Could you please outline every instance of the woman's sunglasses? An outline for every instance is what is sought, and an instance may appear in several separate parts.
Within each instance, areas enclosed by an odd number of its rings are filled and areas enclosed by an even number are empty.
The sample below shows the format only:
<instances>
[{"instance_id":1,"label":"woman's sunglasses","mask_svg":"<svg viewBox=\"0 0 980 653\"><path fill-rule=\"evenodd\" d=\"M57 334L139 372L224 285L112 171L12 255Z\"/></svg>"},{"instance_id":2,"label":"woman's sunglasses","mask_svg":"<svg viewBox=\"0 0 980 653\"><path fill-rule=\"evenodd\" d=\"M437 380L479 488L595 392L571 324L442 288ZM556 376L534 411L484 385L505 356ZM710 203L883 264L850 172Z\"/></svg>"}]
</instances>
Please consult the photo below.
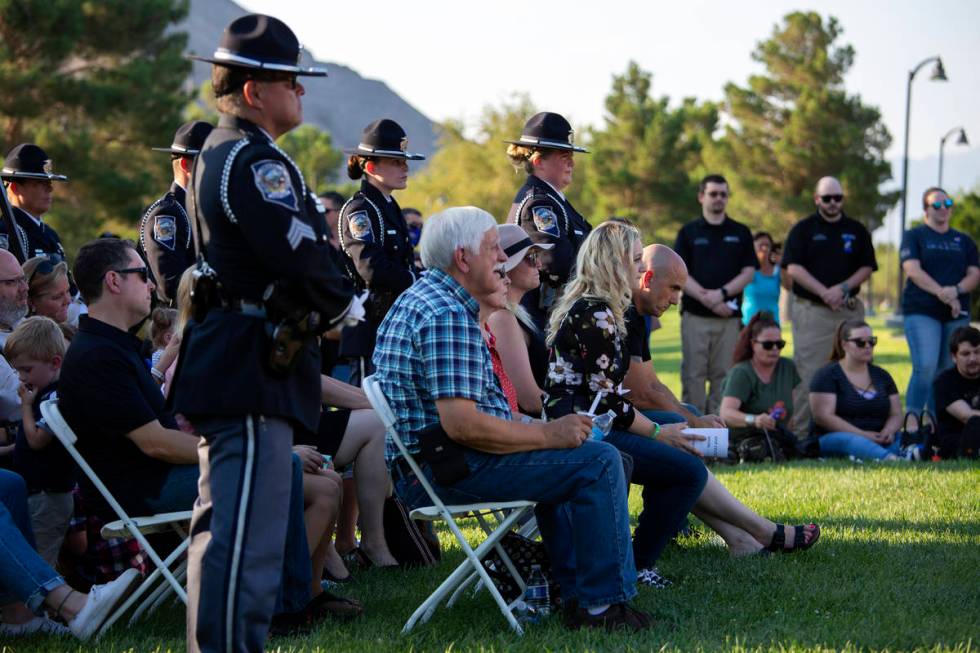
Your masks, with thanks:
<instances>
[{"instance_id":1,"label":"woman's sunglasses","mask_svg":"<svg viewBox=\"0 0 980 653\"><path fill-rule=\"evenodd\" d=\"M847 339L847 342L850 342L861 348L869 347L875 347L878 341L877 336L873 336L867 339L861 338L851 338Z\"/></svg>"},{"instance_id":2,"label":"woman's sunglasses","mask_svg":"<svg viewBox=\"0 0 980 653\"><path fill-rule=\"evenodd\" d=\"M785 340L780 339L778 340L770 341L756 340L755 342L759 344L763 349L767 351L771 351L774 347L779 350L782 350L787 344Z\"/></svg>"},{"instance_id":3,"label":"woman's sunglasses","mask_svg":"<svg viewBox=\"0 0 980 653\"><path fill-rule=\"evenodd\" d=\"M50 260L47 259L40 262L35 268L28 279L28 286L32 285L35 278L38 274L45 276L49 275L54 271L56 264Z\"/></svg>"},{"instance_id":4,"label":"woman's sunglasses","mask_svg":"<svg viewBox=\"0 0 980 653\"><path fill-rule=\"evenodd\" d=\"M951 208L954 204L954 200L951 198L946 198L945 200L932 202L928 205L937 210L944 208Z\"/></svg>"}]
</instances>

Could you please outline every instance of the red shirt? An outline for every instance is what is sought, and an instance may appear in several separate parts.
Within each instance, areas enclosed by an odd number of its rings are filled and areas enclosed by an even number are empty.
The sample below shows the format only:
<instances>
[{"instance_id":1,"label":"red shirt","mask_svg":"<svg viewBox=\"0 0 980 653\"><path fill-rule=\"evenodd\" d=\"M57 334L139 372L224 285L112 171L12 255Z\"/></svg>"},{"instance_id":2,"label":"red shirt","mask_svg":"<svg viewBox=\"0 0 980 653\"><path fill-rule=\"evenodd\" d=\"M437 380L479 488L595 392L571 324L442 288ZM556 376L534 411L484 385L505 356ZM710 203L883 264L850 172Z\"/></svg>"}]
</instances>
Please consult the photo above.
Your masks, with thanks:
<instances>
[{"instance_id":1,"label":"red shirt","mask_svg":"<svg viewBox=\"0 0 980 653\"><path fill-rule=\"evenodd\" d=\"M485 334L485 338L491 357L494 372L498 379L502 390L508 401L510 407L512 411L517 412L520 410L515 388L505 371L500 357L495 346L495 338L486 322L484 325Z\"/></svg>"}]
</instances>

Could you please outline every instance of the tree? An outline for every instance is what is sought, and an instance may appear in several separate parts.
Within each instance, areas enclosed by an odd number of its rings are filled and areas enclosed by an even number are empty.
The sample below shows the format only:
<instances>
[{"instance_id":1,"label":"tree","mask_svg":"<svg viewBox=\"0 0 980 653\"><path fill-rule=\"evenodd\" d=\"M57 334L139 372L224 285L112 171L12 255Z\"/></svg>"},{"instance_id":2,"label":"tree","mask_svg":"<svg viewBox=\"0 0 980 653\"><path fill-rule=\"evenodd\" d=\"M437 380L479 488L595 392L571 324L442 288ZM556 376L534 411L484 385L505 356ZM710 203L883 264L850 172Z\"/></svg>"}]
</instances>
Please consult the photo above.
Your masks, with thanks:
<instances>
[{"instance_id":1,"label":"tree","mask_svg":"<svg viewBox=\"0 0 980 653\"><path fill-rule=\"evenodd\" d=\"M321 192L330 184L336 181L338 171L344 159L341 151L333 147L331 135L312 124L305 124L280 137L278 143L293 159L302 172L308 187L315 192Z\"/></svg>"},{"instance_id":2,"label":"tree","mask_svg":"<svg viewBox=\"0 0 980 653\"><path fill-rule=\"evenodd\" d=\"M956 199L956 203L950 225L976 239L980 238L980 187ZM976 289L972 294L971 319L980 320L980 289Z\"/></svg>"},{"instance_id":3,"label":"tree","mask_svg":"<svg viewBox=\"0 0 980 653\"><path fill-rule=\"evenodd\" d=\"M840 178L847 196L846 211L874 230L897 198L897 193L882 194L878 187L890 177L890 166L883 156L891 140L877 108L864 105L858 96L848 96L843 87L844 76L854 62L855 50L849 45L836 45L843 30L833 16L826 21L816 12L796 12L786 15L782 25L775 26L771 38L758 44L752 58L764 65L768 74L751 76L745 89L729 82L724 89L725 134L707 159L732 182L731 215L783 234L803 214L813 210L812 193L818 179L826 174Z\"/></svg>"},{"instance_id":4,"label":"tree","mask_svg":"<svg viewBox=\"0 0 980 653\"><path fill-rule=\"evenodd\" d=\"M0 128L5 152L20 142L31 141L40 144L54 160L54 168L69 175L70 183L56 186L57 199L50 219L70 252L105 228L133 237L143 207L169 184L170 166L150 146L170 143L189 95L182 90L191 65L182 57L187 35L171 28L187 14L188 0L101 0L95 3L72 0L0 0Z\"/></svg>"},{"instance_id":5,"label":"tree","mask_svg":"<svg viewBox=\"0 0 980 653\"><path fill-rule=\"evenodd\" d=\"M605 130L591 130L591 160L589 186L595 197L597 215L605 217L616 215L632 218L651 239L659 231L661 238L672 238L677 226L698 209L695 201L697 181L692 175L703 166L701 155L704 145L710 142L717 123L717 110L712 104L699 104L692 98L685 98L677 109L670 109L667 96L656 99L651 96L652 76L631 61L624 75L614 77L611 91L606 100Z\"/></svg>"}]
</instances>

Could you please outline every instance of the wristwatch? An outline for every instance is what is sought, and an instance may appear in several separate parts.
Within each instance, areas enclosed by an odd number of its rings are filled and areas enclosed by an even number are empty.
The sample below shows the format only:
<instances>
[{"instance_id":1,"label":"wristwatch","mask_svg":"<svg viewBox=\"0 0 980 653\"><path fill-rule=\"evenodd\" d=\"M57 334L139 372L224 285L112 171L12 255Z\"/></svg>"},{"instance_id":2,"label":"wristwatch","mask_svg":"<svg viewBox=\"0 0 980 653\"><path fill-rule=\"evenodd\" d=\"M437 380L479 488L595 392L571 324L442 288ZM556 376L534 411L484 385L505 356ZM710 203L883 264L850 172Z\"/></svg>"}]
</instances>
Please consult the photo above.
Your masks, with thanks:
<instances>
[{"instance_id":1,"label":"wristwatch","mask_svg":"<svg viewBox=\"0 0 980 653\"><path fill-rule=\"evenodd\" d=\"M727 302L730 298L729 292L727 290L724 286L721 286L720 289L719 289L722 295L723 301Z\"/></svg>"},{"instance_id":2,"label":"wristwatch","mask_svg":"<svg viewBox=\"0 0 980 653\"><path fill-rule=\"evenodd\" d=\"M751 414L746 414L745 417L745 422L747 426L753 426L755 422L756 416L757 415Z\"/></svg>"}]
</instances>

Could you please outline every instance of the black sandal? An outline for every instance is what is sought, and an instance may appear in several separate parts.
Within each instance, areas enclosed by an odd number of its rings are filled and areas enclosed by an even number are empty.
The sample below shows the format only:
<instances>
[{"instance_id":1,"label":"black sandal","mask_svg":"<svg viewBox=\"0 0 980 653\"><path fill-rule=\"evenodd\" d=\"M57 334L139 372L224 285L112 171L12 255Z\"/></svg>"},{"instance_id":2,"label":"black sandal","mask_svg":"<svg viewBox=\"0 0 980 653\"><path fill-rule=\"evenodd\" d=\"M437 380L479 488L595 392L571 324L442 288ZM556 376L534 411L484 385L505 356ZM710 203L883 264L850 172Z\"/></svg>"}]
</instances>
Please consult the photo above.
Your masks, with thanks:
<instances>
[{"instance_id":1,"label":"black sandal","mask_svg":"<svg viewBox=\"0 0 980 653\"><path fill-rule=\"evenodd\" d=\"M776 530L772 537L771 543L765 549L772 552L780 552L791 553L808 549L814 545L819 540L820 534L820 530L818 525L812 523L807 525L798 525L794 526L794 540L793 545L789 548L785 548L785 526L782 524L776 524ZM806 541L806 526L813 526L813 537L808 541Z\"/></svg>"}]
</instances>

